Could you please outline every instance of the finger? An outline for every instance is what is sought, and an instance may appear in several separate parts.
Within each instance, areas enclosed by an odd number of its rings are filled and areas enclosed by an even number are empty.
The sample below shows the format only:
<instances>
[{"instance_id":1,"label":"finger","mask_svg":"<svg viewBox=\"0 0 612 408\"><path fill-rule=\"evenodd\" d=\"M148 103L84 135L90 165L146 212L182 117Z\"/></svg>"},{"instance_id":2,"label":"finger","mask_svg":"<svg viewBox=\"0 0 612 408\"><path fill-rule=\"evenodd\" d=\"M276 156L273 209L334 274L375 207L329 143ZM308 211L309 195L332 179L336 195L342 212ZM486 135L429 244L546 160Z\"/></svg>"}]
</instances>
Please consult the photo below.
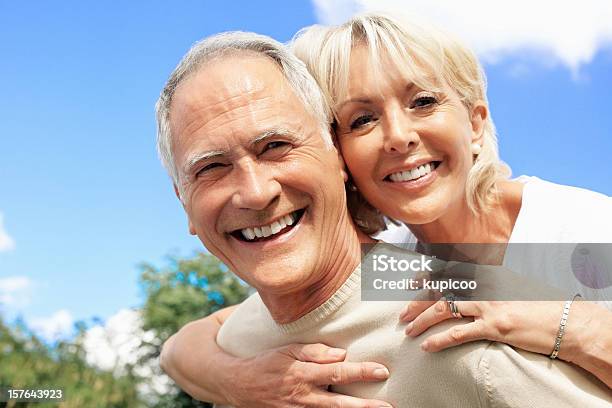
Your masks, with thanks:
<instances>
[{"instance_id":1,"label":"finger","mask_svg":"<svg viewBox=\"0 0 612 408\"><path fill-rule=\"evenodd\" d=\"M422 350L430 352L436 352L451 347L472 341L487 339L486 327L482 320L478 320L467 324L458 324L441 333L438 333L427 338L421 345Z\"/></svg>"},{"instance_id":2,"label":"finger","mask_svg":"<svg viewBox=\"0 0 612 408\"><path fill-rule=\"evenodd\" d=\"M346 356L346 350L338 348L333 348L321 343L309 344L296 344L298 343L285 346L284 350L288 355L297 360L305 362L310 362L323 364L343 361Z\"/></svg>"},{"instance_id":3,"label":"finger","mask_svg":"<svg viewBox=\"0 0 612 408\"><path fill-rule=\"evenodd\" d=\"M392 405L384 401L367 399L362 399L341 394L339 394L323 390L312 391L308 401L305 401L307 407L324 408L332 407L353 408L392 408Z\"/></svg>"},{"instance_id":4,"label":"finger","mask_svg":"<svg viewBox=\"0 0 612 408\"><path fill-rule=\"evenodd\" d=\"M442 297L442 293L430 289L426 289L419 292L415 297L415 299L408 303L408 304L400 316L400 321L410 321L415 319L416 317Z\"/></svg>"},{"instance_id":5,"label":"finger","mask_svg":"<svg viewBox=\"0 0 612 408\"><path fill-rule=\"evenodd\" d=\"M372 362L341 362L322 365L317 365L313 367L309 364L307 375L307 382L317 385L335 384L348 384L358 382L374 382L386 380L389 376L389 370L383 365Z\"/></svg>"},{"instance_id":6,"label":"finger","mask_svg":"<svg viewBox=\"0 0 612 408\"><path fill-rule=\"evenodd\" d=\"M437 302L433 300L414 300L409 302L404 310L400 315L400 321L405 322L411 321L413 320L424 311L428 309L431 306Z\"/></svg>"},{"instance_id":7,"label":"finger","mask_svg":"<svg viewBox=\"0 0 612 408\"><path fill-rule=\"evenodd\" d=\"M412 337L418 336L432 326L445 320L453 318L446 300L442 299L436 302L420 314L411 322L406 326L405 331L406 334Z\"/></svg>"}]
</instances>

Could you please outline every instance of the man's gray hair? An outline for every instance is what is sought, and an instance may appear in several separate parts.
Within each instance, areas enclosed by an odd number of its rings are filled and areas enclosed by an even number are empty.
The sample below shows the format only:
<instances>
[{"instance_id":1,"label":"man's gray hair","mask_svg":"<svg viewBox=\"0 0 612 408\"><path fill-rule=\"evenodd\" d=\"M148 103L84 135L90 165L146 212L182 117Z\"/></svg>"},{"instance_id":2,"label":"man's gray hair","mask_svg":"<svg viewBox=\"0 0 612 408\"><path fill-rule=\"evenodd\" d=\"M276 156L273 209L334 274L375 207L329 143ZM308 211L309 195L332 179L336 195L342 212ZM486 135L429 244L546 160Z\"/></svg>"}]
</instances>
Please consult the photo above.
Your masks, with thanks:
<instances>
[{"instance_id":1,"label":"man's gray hair","mask_svg":"<svg viewBox=\"0 0 612 408\"><path fill-rule=\"evenodd\" d=\"M276 63L298 98L302 101L307 111L320 123L322 136L327 146L331 148L333 144L329 128L331 120L331 111L317 83L308 71L304 63L295 56L281 43L269 37L249 32L226 32L206 38L196 43L186 54L172 73L162 91L156 105L157 131L157 145L158 153L163 164L176 186L180 189L179 174L174 162L172 147L172 137L170 129L170 109L174 93L181 82L197 71L206 63L216 58L236 54L236 52L247 52L265 55Z\"/></svg>"}]
</instances>

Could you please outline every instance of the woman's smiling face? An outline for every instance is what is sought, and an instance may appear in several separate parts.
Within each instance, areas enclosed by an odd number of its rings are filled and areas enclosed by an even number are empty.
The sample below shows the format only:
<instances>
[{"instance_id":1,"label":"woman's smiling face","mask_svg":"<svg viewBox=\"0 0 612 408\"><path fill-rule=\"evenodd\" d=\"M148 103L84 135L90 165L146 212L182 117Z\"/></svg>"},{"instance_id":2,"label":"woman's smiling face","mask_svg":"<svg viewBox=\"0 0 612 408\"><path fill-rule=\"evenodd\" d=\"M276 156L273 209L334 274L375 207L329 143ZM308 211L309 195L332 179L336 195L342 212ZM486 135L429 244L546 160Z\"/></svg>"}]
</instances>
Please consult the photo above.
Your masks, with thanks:
<instances>
[{"instance_id":1,"label":"woman's smiling face","mask_svg":"<svg viewBox=\"0 0 612 408\"><path fill-rule=\"evenodd\" d=\"M386 215L409 224L423 224L433 222L452 209L465 202L465 192L468 173L473 163L471 148L472 143L482 144L483 123L488 113L485 105L479 101L468 111L455 92L445 84L436 92L421 88L409 81L387 57L380 60L381 74L377 75L372 67L367 46L356 46L351 53L347 95L335 107L337 118L336 134L344 159L357 187L367 200Z\"/></svg>"}]
</instances>

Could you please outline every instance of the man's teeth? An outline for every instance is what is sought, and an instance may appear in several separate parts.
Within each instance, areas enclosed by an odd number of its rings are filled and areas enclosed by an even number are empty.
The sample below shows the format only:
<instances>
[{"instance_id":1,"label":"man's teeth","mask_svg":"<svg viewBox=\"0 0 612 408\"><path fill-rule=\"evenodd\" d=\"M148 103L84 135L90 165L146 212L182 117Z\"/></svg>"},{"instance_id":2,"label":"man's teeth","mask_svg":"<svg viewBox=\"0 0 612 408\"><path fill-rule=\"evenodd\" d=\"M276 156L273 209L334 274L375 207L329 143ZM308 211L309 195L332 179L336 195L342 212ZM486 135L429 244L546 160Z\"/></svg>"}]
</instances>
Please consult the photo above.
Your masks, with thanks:
<instances>
[{"instance_id":1,"label":"man's teeth","mask_svg":"<svg viewBox=\"0 0 612 408\"><path fill-rule=\"evenodd\" d=\"M394 182L400 182L413 180L419 178L432 172L435 168L434 163L428 163L410 170L403 171L394 173L390 175L390 179Z\"/></svg>"},{"instance_id":2,"label":"man's teeth","mask_svg":"<svg viewBox=\"0 0 612 408\"><path fill-rule=\"evenodd\" d=\"M296 212L288 214L275 221L269 225L259 227L249 228L242 229L241 232L244 238L248 240L252 240L256 238L264 238L278 233L287 226L293 225L296 216L297 218Z\"/></svg>"}]
</instances>

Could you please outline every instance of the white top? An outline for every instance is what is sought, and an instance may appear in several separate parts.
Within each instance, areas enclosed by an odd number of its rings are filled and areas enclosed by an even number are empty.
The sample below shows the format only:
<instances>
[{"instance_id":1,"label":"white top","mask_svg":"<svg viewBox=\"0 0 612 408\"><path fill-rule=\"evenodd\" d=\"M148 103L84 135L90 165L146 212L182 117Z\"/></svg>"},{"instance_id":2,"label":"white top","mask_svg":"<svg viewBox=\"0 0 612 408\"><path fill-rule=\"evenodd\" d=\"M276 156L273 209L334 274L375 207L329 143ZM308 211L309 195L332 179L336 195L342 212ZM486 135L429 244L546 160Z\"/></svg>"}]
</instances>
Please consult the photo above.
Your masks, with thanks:
<instances>
[{"instance_id":1,"label":"white top","mask_svg":"<svg viewBox=\"0 0 612 408\"><path fill-rule=\"evenodd\" d=\"M536 177L521 176L514 180L524 184L521 208L509 240L509 244L530 243L566 243L570 244L583 243L612 243L612 198L603 194L575 187L561 185L542 180ZM549 245L527 246L511 245L502 264L516 272L541 279L548 284L582 294L585 298L595 300L612 300L612 251L604 254L597 250L611 247L591 246L590 250L597 258L593 261L600 267L598 276L590 279L582 274L580 279L576 276L572 267L572 255L576 245L561 246ZM388 230L380 233L375 237L386 242L406 244L400 246L413 250L417 239L405 225L400 226L390 225ZM606 302L605 306L612 308L612 302Z\"/></svg>"},{"instance_id":2,"label":"white top","mask_svg":"<svg viewBox=\"0 0 612 408\"><path fill-rule=\"evenodd\" d=\"M561 185L542 180L536 177L522 176L515 180L524 184L521 208L509 241L511 243L578 243L591 242L612 243L612 198L603 194L580 188Z\"/></svg>"},{"instance_id":3,"label":"white top","mask_svg":"<svg viewBox=\"0 0 612 408\"><path fill-rule=\"evenodd\" d=\"M521 176L513 180L524 184L521 209L509 240L510 243L545 243L612 242L612 198L603 194L580 188L556 184L542 180L536 177ZM398 226L389 223L388 228L373 237L389 243L416 243L417 239L405 225Z\"/></svg>"}]
</instances>

